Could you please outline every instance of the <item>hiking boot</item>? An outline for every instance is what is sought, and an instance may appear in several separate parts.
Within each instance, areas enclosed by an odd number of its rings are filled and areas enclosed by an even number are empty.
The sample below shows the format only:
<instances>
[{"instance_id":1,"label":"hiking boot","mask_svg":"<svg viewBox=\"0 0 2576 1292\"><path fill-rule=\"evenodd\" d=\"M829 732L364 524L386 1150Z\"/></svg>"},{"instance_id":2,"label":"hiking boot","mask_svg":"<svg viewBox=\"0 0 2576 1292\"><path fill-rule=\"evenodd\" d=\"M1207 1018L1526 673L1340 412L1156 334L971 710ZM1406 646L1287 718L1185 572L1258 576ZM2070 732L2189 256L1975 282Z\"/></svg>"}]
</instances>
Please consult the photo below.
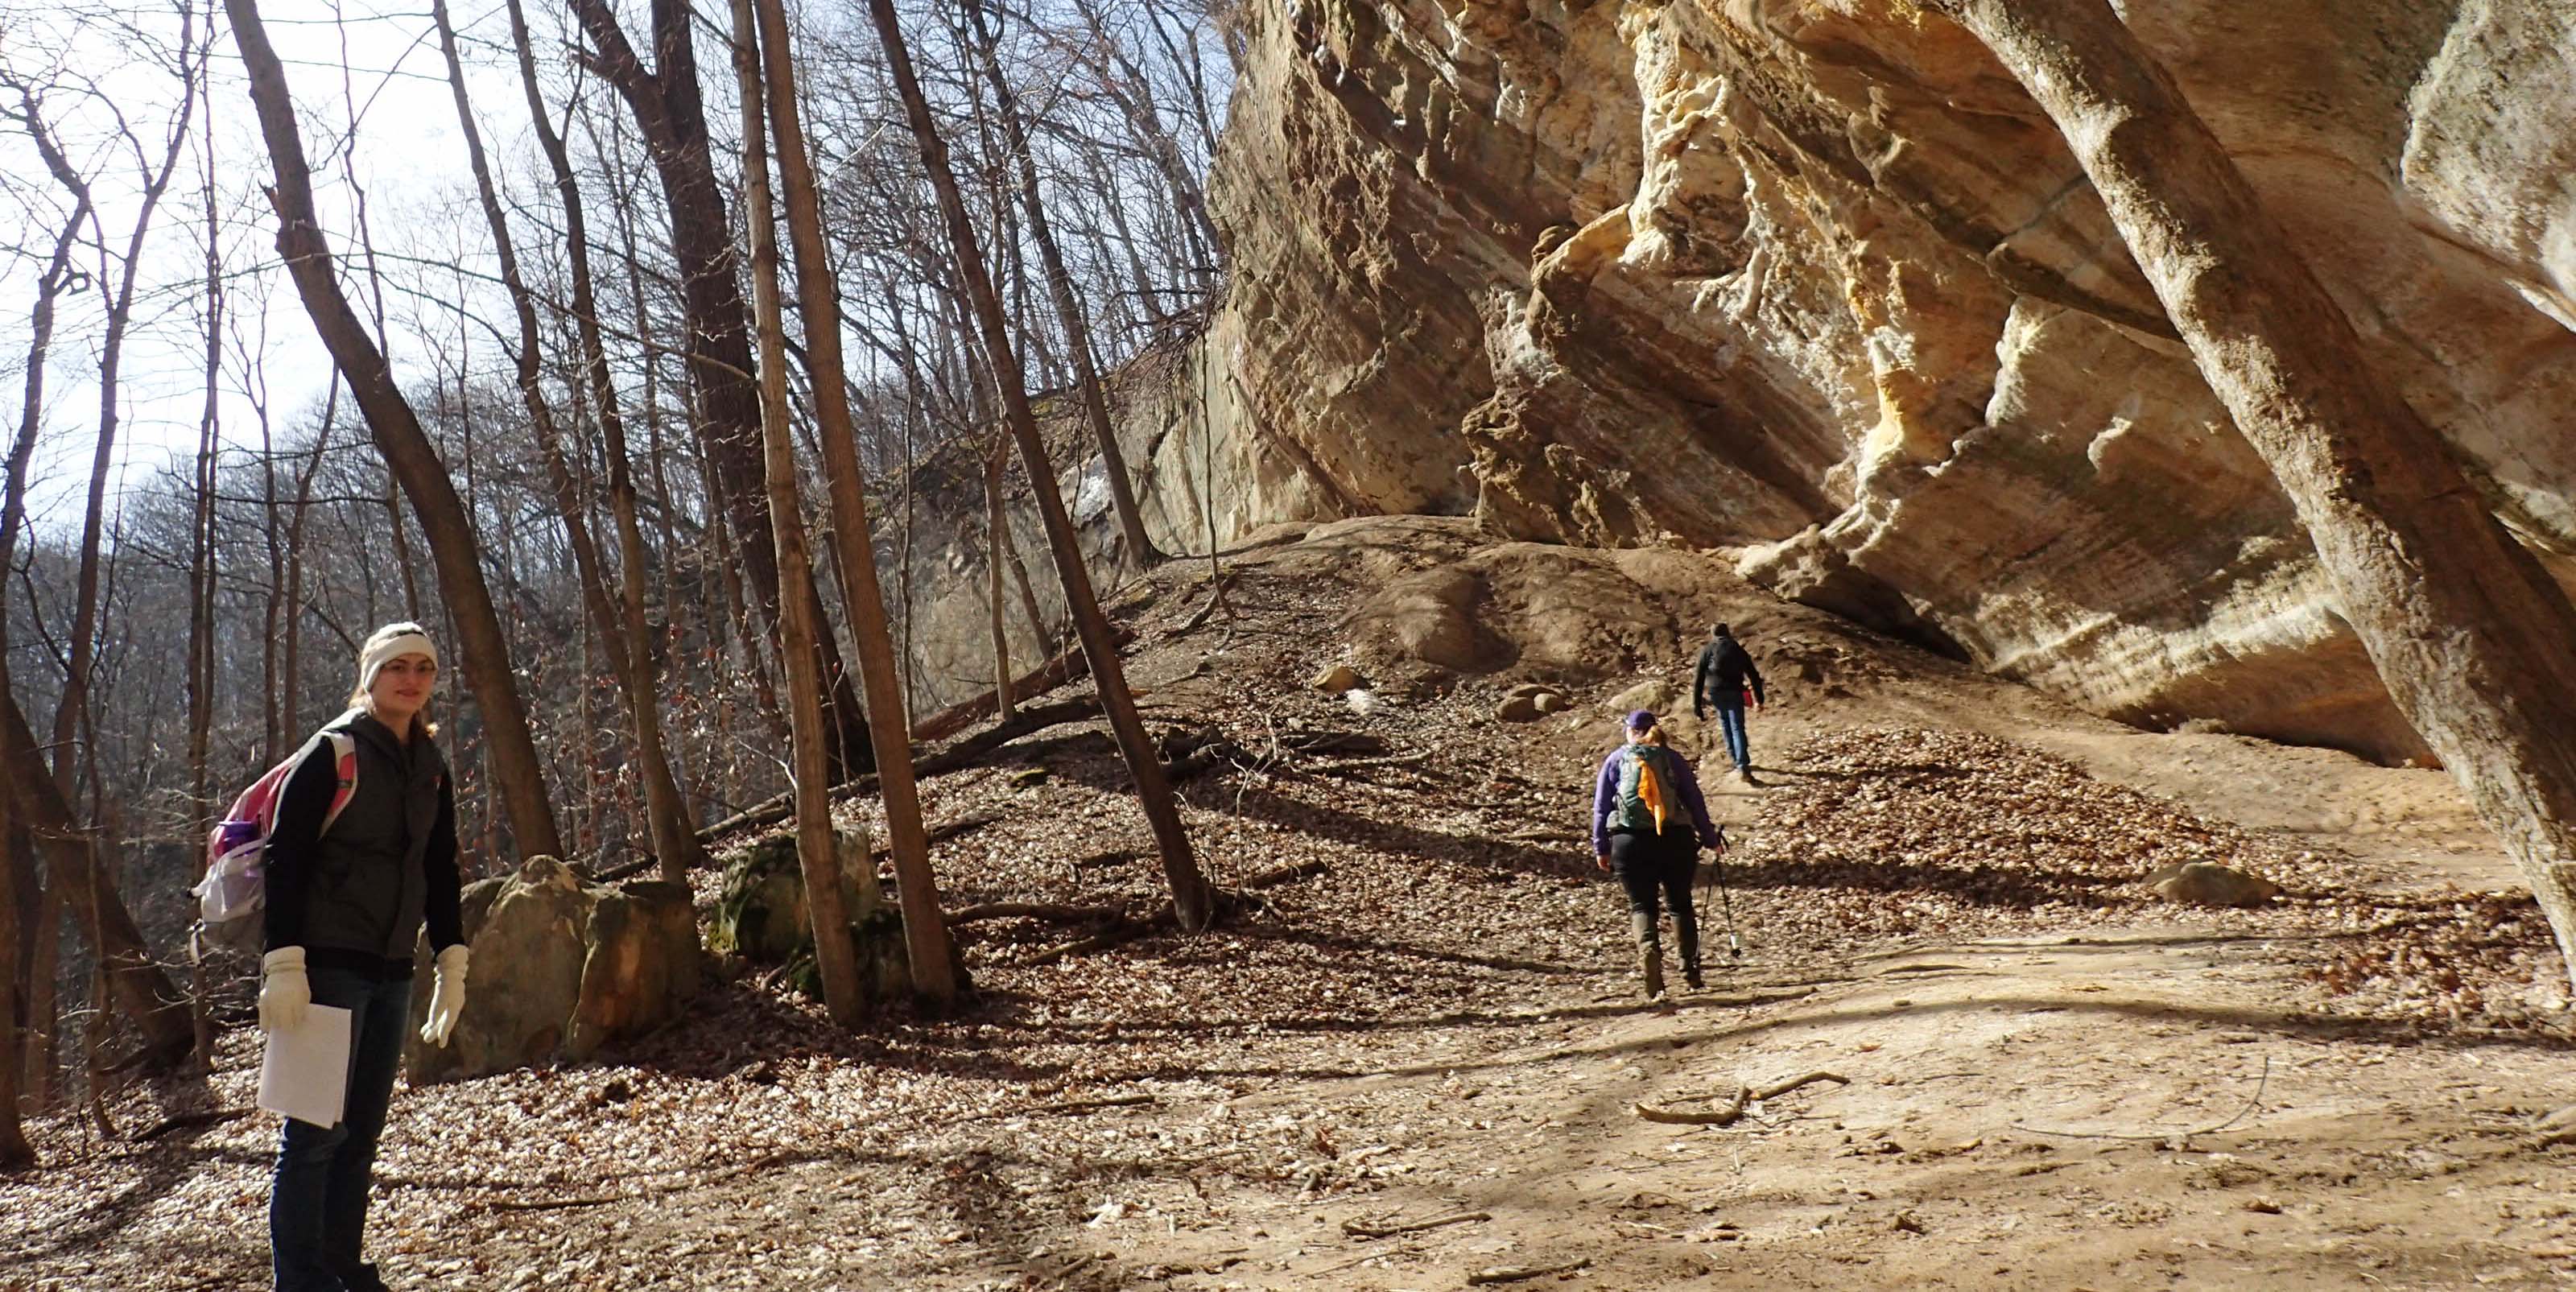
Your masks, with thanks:
<instances>
[{"instance_id":1,"label":"hiking boot","mask_svg":"<svg viewBox=\"0 0 2576 1292\"><path fill-rule=\"evenodd\" d=\"M1665 991L1659 947L1651 943L1639 945L1639 960L1645 999L1654 1000L1664 997Z\"/></svg>"},{"instance_id":2,"label":"hiking boot","mask_svg":"<svg viewBox=\"0 0 2576 1292\"><path fill-rule=\"evenodd\" d=\"M1661 998L1664 993L1659 935L1654 917L1639 913L1632 913L1632 931L1635 936L1645 996L1649 1000Z\"/></svg>"},{"instance_id":3,"label":"hiking boot","mask_svg":"<svg viewBox=\"0 0 2576 1292\"><path fill-rule=\"evenodd\" d=\"M1695 963L1691 963L1684 966L1684 980L1688 989L1695 991L1704 989L1704 981L1700 967Z\"/></svg>"},{"instance_id":4,"label":"hiking boot","mask_svg":"<svg viewBox=\"0 0 2576 1292\"><path fill-rule=\"evenodd\" d=\"M391 1292L390 1288L381 1278L375 1265L371 1263L363 1263L350 1268L339 1271L337 1277L344 1292Z\"/></svg>"}]
</instances>

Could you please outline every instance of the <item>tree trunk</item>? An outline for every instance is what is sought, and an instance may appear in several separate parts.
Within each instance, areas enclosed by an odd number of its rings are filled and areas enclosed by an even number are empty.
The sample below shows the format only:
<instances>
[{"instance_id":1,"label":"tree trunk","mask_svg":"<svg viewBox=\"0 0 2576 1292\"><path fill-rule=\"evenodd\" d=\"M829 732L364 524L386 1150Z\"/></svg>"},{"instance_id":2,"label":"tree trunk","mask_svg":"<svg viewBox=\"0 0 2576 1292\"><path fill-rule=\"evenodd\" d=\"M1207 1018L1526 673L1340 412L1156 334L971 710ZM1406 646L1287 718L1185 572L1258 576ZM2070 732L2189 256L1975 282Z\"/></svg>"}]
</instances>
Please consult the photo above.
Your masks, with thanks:
<instances>
[{"instance_id":1,"label":"tree trunk","mask_svg":"<svg viewBox=\"0 0 2576 1292\"><path fill-rule=\"evenodd\" d=\"M225 0L277 179L270 196L281 220L277 244L320 335L361 408L389 467L395 473L427 532L443 597L455 621L469 680L480 704L491 771L506 805L518 855L561 855L561 846L502 628L479 563L479 548L453 484L379 349L339 288L327 244L318 228L310 178L282 65L266 37L255 0Z\"/></svg>"},{"instance_id":2,"label":"tree trunk","mask_svg":"<svg viewBox=\"0 0 2576 1292\"><path fill-rule=\"evenodd\" d=\"M690 861L701 854L665 757L656 715L647 648L638 622L631 637L621 611L610 601L604 565L562 450L562 438L542 384L542 336L533 298L520 273L516 251L471 111L451 21L444 0L433 0L432 8L472 175L494 241L501 279L512 300L519 331L515 376L572 554L585 607L602 640L636 739L651 838L657 855L684 877ZM516 0L511 2L514 31L524 49L524 30ZM551 138L540 101L536 106L537 125ZM604 406L604 416L615 416L612 404ZM586 700L591 689L585 684L578 693ZM577 247L580 230L570 231Z\"/></svg>"},{"instance_id":3,"label":"tree trunk","mask_svg":"<svg viewBox=\"0 0 2576 1292\"><path fill-rule=\"evenodd\" d=\"M181 838L192 839L213 828L208 761L215 702L214 629L216 574L215 538L216 453L220 431L220 391L224 294L220 258L220 210L211 172L202 191L205 219L206 344L199 441L194 476L187 665L188 725L188 829ZM206 965L195 960L189 998L195 1050L200 1065L210 1068L214 1058L215 1030L211 1016ZM265 684L273 686L274 651L263 649ZM273 710L268 716L271 746L275 727ZM275 543L272 521L269 543L273 559ZM213 157L210 138L206 156Z\"/></svg>"},{"instance_id":4,"label":"tree trunk","mask_svg":"<svg viewBox=\"0 0 2576 1292\"><path fill-rule=\"evenodd\" d=\"M766 94L796 267L810 383L823 456L845 605L857 653L895 870L914 990L937 1012L953 1009L958 993L950 938L940 909L912 764L904 702L876 562L844 372L836 287L826 262L820 203L796 101L796 88L782 0L755 0Z\"/></svg>"},{"instance_id":5,"label":"tree trunk","mask_svg":"<svg viewBox=\"0 0 2576 1292\"><path fill-rule=\"evenodd\" d=\"M74 776L79 754L91 748L75 739L86 713L98 635L100 570L106 486L121 420L120 376L123 345L130 324L141 260L157 208L173 176L196 104L197 81L188 61L195 48L194 7L182 4L178 47L183 96L157 169L142 166L137 210L106 308L98 361L99 415L80 543L72 627L64 688L56 708L53 727L54 777L67 800L75 797ZM76 206L91 209L89 186L38 119L30 101L26 121L28 135L56 180L76 195ZM107 250L99 246L99 286L108 280ZM141 144L127 135L139 154Z\"/></svg>"},{"instance_id":6,"label":"tree trunk","mask_svg":"<svg viewBox=\"0 0 2576 1292\"><path fill-rule=\"evenodd\" d=\"M1113 503L1129 553L1141 568L1163 558L1145 531L1128 468L1109 413L1084 314L1075 296L1074 285L1048 219L1035 163L1016 97L1000 67L994 34L987 23L980 0L967 0L965 7L975 29L977 51L985 79L993 89L1008 148L1016 168L1020 203L1024 207L1056 313L1060 320L1085 412L1102 457Z\"/></svg>"},{"instance_id":7,"label":"tree trunk","mask_svg":"<svg viewBox=\"0 0 2576 1292\"><path fill-rule=\"evenodd\" d=\"M632 675L629 698L643 772L653 844L665 879L678 882L707 859L670 763L655 685L654 654L644 608L645 557L623 418L607 361L588 254L586 213L565 145L547 117L521 3L509 0L507 7L531 119L563 203L575 321L607 457L609 501L619 549L619 624L601 626L604 634L622 633Z\"/></svg>"},{"instance_id":8,"label":"tree trunk","mask_svg":"<svg viewBox=\"0 0 2576 1292\"><path fill-rule=\"evenodd\" d=\"M44 860L48 888L61 895L78 927L93 937L92 954L108 977L112 997L143 1034L145 1062L160 1069L181 1061L194 1047L194 1027L184 998L152 958L139 930L105 874L93 874L90 842L47 771L34 735L9 688L6 666L0 664L0 782L13 797L12 815L33 832Z\"/></svg>"},{"instance_id":9,"label":"tree trunk","mask_svg":"<svg viewBox=\"0 0 2576 1292\"><path fill-rule=\"evenodd\" d=\"M997 716L1007 722L1016 712L1007 635L1005 586L1006 582L1004 536L1008 521L1004 506L1001 468L1004 456L998 450L987 456L982 476L987 505L987 575L995 683L994 692Z\"/></svg>"},{"instance_id":10,"label":"tree trunk","mask_svg":"<svg viewBox=\"0 0 2576 1292\"><path fill-rule=\"evenodd\" d=\"M755 314L761 355L761 411L769 505L778 567L790 584L811 579L788 417L785 346L773 217L768 184L760 74L751 0L733 0L735 63L741 98L744 198L750 237ZM835 833L830 814L830 777L820 699L823 685L814 642L822 627L800 599L788 602L782 621L795 770L793 789L800 865L814 929L816 963L829 1015L843 1027L854 1027L864 1018L852 939L842 897ZM899 742L892 746L901 763L908 748Z\"/></svg>"},{"instance_id":11,"label":"tree trunk","mask_svg":"<svg viewBox=\"0 0 2576 1292\"><path fill-rule=\"evenodd\" d=\"M595 48L584 59L621 93L640 129L664 189L689 334L689 369L697 410L696 426L765 625L779 625L782 594L802 597L817 624L828 627L815 584L782 583L764 504L762 386L749 337L730 222L714 167L695 61L689 7L680 0L651 0L656 67L648 72L626 39L607 0L571 0L576 15ZM865 715L831 633L820 632L836 778L852 778L871 767Z\"/></svg>"},{"instance_id":12,"label":"tree trunk","mask_svg":"<svg viewBox=\"0 0 2576 1292\"><path fill-rule=\"evenodd\" d=\"M2056 122L2210 384L2292 501L2350 622L2399 707L2436 751L2532 885L2576 979L2576 739L2576 606L2496 519L2439 434L2407 404L2364 350L2358 335L2173 81L2102 0L1941 0L1941 6L1984 43Z\"/></svg>"},{"instance_id":13,"label":"tree trunk","mask_svg":"<svg viewBox=\"0 0 2576 1292\"><path fill-rule=\"evenodd\" d=\"M1187 931L1205 930L1214 918L1212 893L1198 867L1163 771L1127 688L1105 615L1101 610L1035 422L1001 309L942 141L914 71L892 0L868 0L868 8L927 172L938 195L958 272L966 281L981 328L986 355L1046 529L1051 551L1107 715L1157 840L1179 924Z\"/></svg>"},{"instance_id":14,"label":"tree trunk","mask_svg":"<svg viewBox=\"0 0 2576 1292\"><path fill-rule=\"evenodd\" d=\"M36 1157L23 1132L20 1114L21 1030L25 1014L18 973L22 960L19 894L19 868L11 854L14 831L13 794L0 792L0 1173L35 1165Z\"/></svg>"}]
</instances>

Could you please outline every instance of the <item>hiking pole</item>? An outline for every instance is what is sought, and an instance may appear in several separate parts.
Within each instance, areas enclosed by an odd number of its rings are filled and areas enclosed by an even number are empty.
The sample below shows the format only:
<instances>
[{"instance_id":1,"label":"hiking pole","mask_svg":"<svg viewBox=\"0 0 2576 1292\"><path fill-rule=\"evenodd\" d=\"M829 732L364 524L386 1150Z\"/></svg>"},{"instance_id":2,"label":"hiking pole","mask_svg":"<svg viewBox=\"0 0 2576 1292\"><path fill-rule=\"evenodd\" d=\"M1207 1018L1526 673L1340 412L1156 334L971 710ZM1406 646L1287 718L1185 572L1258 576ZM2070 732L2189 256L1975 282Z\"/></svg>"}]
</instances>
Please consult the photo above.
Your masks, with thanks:
<instances>
[{"instance_id":1,"label":"hiking pole","mask_svg":"<svg viewBox=\"0 0 2576 1292\"><path fill-rule=\"evenodd\" d=\"M1723 872L1725 855L1729 849L1722 824L1716 828L1719 847L1712 859L1711 866L1717 888L1721 895L1721 906L1726 921L1730 955L1734 961L1740 964L1744 953L1731 905L1731 892L1726 883Z\"/></svg>"}]
</instances>

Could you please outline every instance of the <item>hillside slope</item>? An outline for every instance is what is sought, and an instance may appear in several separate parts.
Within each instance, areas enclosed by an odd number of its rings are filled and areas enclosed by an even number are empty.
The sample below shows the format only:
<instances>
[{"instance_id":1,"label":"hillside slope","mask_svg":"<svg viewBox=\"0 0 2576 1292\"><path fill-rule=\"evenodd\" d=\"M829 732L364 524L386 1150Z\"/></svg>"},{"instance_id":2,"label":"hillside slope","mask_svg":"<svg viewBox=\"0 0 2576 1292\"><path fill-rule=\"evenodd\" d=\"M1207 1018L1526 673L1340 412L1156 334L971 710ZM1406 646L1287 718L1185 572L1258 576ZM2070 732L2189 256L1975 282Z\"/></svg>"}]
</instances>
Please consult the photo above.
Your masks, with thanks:
<instances>
[{"instance_id":1,"label":"hillside slope","mask_svg":"<svg viewBox=\"0 0 2576 1292\"><path fill-rule=\"evenodd\" d=\"M1500 542L1459 520L1394 516L1269 531L1228 559L1227 608L1204 616L1204 567L1168 567L1117 596L1148 721L1175 743L1232 750L1181 785L1202 861L1246 902L1210 936L1157 932L1082 951L1089 925L1001 919L962 926L980 1000L956 1020L887 1017L853 1036L757 975L719 986L689 1022L594 1064L402 1091L381 1164L373 1248L397 1286L625 1288L1447 1288L1488 1267L1586 1264L1558 1287L1710 1287L2561 1286L2576 1268L2576 1148L2533 1149L2538 1114L2576 1102L2563 974L2527 898L2473 892L2503 868L2442 775L2219 734L2144 734L1754 589L1710 557ZM248 1103L255 1045L241 995L213 1078L127 1090L110 1111L127 1140L100 1143L75 1116L36 1123L45 1169L0 1182L0 1265L28 1289L256 1288L271 1118L220 1116ZM1685 679L1683 648L1720 616L1746 634L1775 689L1753 732L1762 785L1708 784L1739 848L1702 893L1711 984L1660 1008L1637 1000L1622 903L1582 840L1590 774L1625 708ZM933 821L999 816L934 850L948 908L998 900L1114 906L1143 918L1160 902L1148 831L1096 722L1040 731L924 788ZM2172 907L2134 881L2158 864L2207 857L2266 871L2290 893L2261 911ZM1657 1125L1632 1110L1823 1070L1845 1077L1763 1101L1732 1127ZM1529 724L1494 719L1507 688L1529 680L1562 687L1573 707ZM1450 632L1484 651L1473 673L1426 666L1415 650ZM1364 674L1365 699L1311 689L1316 670L1345 662ZM1463 1214L1481 1217L1381 1239L1351 1232ZM1677 738L1696 755L1708 737L1672 703ZM477 965L477 990L506 990L508 967Z\"/></svg>"}]
</instances>

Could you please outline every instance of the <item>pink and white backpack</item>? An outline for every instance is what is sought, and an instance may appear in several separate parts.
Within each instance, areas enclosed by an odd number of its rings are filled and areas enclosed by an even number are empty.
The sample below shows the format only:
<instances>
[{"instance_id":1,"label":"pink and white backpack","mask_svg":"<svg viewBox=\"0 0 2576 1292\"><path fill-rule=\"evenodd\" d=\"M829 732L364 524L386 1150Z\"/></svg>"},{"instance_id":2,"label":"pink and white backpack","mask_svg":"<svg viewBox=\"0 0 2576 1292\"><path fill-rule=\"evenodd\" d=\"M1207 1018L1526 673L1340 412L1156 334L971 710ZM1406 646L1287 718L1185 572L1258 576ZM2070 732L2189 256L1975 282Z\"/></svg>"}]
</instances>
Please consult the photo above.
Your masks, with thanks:
<instances>
[{"instance_id":1,"label":"pink and white backpack","mask_svg":"<svg viewBox=\"0 0 2576 1292\"><path fill-rule=\"evenodd\" d=\"M198 899L200 916L194 935L200 950L210 944L256 956L262 952L265 893L265 851L274 830L277 807L292 773L315 746L312 742L266 772L238 797L208 838L205 873L192 891ZM327 739L336 757L337 784L320 829L326 833L354 795L357 782L357 753L353 735L333 727L318 734L316 742Z\"/></svg>"}]
</instances>

